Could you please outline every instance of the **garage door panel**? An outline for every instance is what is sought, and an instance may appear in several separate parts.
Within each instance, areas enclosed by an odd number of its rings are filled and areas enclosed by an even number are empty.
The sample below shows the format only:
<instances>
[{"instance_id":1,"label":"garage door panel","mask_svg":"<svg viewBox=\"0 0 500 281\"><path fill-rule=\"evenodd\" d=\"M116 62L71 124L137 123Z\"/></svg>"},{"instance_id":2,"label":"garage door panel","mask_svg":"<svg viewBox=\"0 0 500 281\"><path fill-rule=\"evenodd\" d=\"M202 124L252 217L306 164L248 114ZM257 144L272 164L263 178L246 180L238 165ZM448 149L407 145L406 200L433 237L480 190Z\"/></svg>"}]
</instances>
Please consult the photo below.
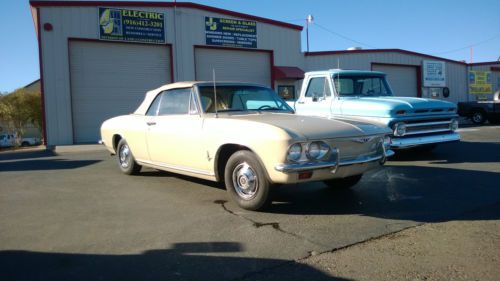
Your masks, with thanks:
<instances>
[{"instance_id":1,"label":"garage door panel","mask_svg":"<svg viewBox=\"0 0 500 281\"><path fill-rule=\"evenodd\" d=\"M380 65L374 64L372 68L375 71L379 71L383 72L387 74L387 79L395 96L414 97L418 96L417 69L416 67L410 66L386 65Z\"/></svg>"},{"instance_id":2,"label":"garage door panel","mask_svg":"<svg viewBox=\"0 0 500 281\"><path fill-rule=\"evenodd\" d=\"M170 51L168 46L160 45L150 45L119 43L112 43L77 41L70 41L70 55L71 89L74 143L96 142L100 138L99 133L100 126L104 120L119 115L128 114L134 111L143 99L146 91L170 82Z\"/></svg>"},{"instance_id":3,"label":"garage door panel","mask_svg":"<svg viewBox=\"0 0 500 281\"><path fill-rule=\"evenodd\" d=\"M207 81L211 81L213 76L213 68L215 71L217 81L241 81L261 84L271 86L271 65L270 54L266 52L261 52L217 49L205 48L195 48L196 72L196 80Z\"/></svg>"}]
</instances>

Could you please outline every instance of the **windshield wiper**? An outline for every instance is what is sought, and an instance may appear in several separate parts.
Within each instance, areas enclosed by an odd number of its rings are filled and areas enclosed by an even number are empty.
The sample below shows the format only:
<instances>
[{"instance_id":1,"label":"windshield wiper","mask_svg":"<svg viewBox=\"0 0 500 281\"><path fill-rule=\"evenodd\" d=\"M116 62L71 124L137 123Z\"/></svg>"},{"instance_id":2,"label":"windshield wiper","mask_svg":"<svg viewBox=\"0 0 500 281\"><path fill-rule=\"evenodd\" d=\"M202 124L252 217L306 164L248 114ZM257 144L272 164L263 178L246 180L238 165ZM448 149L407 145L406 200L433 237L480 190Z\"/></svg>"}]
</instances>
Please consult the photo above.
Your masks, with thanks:
<instances>
[{"instance_id":1,"label":"windshield wiper","mask_svg":"<svg viewBox=\"0 0 500 281\"><path fill-rule=\"evenodd\" d=\"M258 109L256 109L260 111L275 110L284 110L276 107L264 107L266 108Z\"/></svg>"},{"instance_id":2,"label":"windshield wiper","mask_svg":"<svg viewBox=\"0 0 500 281\"><path fill-rule=\"evenodd\" d=\"M242 111L246 111L243 109L219 109L218 112L231 112Z\"/></svg>"}]
</instances>

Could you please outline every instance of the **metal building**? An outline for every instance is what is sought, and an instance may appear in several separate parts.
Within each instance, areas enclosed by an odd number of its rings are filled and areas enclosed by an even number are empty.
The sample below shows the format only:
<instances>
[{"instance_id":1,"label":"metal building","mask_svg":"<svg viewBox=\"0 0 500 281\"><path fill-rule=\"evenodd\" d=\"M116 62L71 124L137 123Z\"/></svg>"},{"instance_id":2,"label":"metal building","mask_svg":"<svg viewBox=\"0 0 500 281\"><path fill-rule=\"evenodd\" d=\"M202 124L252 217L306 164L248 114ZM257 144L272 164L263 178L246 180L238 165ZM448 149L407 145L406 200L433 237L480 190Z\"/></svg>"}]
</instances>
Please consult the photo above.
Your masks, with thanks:
<instances>
[{"instance_id":1,"label":"metal building","mask_svg":"<svg viewBox=\"0 0 500 281\"><path fill-rule=\"evenodd\" d=\"M215 70L217 80L241 80L263 84L271 87L275 85L274 72L282 66L302 66L304 58L300 50L301 26L191 3L129 2L94 2L30 1L39 41L41 77L43 86L46 142L50 145L96 142L99 138L99 127L103 120L115 116L132 112L143 98L145 91L173 81L192 80L211 80Z\"/></svg>"},{"instance_id":2,"label":"metal building","mask_svg":"<svg viewBox=\"0 0 500 281\"><path fill-rule=\"evenodd\" d=\"M500 62L471 64L398 49L329 51L301 53L301 26L250 15L193 3L157 2L40 1L31 0L30 5L38 38L44 117L44 138L47 146L80 143L94 143L98 141L100 124L107 118L132 112L143 98L146 91L170 82L193 80L212 80L215 71L216 80L235 80L258 83L272 87L284 98L293 99L299 89L304 71L336 68L385 71L396 95L445 99L454 102L476 98L468 94L471 67L485 69L495 73L493 78L496 84L500 70ZM426 66L431 64L440 81L428 84Z\"/></svg>"}]
</instances>

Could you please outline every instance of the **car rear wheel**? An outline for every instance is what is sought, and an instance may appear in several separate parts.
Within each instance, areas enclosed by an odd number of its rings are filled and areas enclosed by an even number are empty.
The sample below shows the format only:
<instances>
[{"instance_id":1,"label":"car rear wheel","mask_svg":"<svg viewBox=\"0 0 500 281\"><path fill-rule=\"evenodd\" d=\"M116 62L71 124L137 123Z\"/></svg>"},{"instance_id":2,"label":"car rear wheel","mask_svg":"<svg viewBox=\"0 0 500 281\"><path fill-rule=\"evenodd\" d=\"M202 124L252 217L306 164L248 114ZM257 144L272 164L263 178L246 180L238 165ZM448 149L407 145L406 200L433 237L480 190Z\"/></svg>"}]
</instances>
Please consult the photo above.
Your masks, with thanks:
<instances>
[{"instance_id":1,"label":"car rear wheel","mask_svg":"<svg viewBox=\"0 0 500 281\"><path fill-rule=\"evenodd\" d=\"M120 170L125 174L126 174L130 175L139 173L141 167L140 165L136 163L135 159L129 146L125 139L121 139L117 147L117 158Z\"/></svg>"},{"instance_id":2,"label":"car rear wheel","mask_svg":"<svg viewBox=\"0 0 500 281\"><path fill-rule=\"evenodd\" d=\"M267 178L264 170L254 153L244 150L236 152L229 158L225 168L224 178L227 191L232 199L242 208L249 210L260 210L266 207L270 202L270 191L271 185Z\"/></svg>"},{"instance_id":3,"label":"car rear wheel","mask_svg":"<svg viewBox=\"0 0 500 281\"><path fill-rule=\"evenodd\" d=\"M325 180L324 183L328 186L332 188L339 189L347 189L352 187L358 183L361 179L363 175L361 174L359 175L349 176L349 177L338 179Z\"/></svg>"},{"instance_id":4,"label":"car rear wheel","mask_svg":"<svg viewBox=\"0 0 500 281\"><path fill-rule=\"evenodd\" d=\"M480 125L484 123L485 123L486 119L484 112L480 111L474 111L472 114L471 119L473 123Z\"/></svg>"}]
</instances>

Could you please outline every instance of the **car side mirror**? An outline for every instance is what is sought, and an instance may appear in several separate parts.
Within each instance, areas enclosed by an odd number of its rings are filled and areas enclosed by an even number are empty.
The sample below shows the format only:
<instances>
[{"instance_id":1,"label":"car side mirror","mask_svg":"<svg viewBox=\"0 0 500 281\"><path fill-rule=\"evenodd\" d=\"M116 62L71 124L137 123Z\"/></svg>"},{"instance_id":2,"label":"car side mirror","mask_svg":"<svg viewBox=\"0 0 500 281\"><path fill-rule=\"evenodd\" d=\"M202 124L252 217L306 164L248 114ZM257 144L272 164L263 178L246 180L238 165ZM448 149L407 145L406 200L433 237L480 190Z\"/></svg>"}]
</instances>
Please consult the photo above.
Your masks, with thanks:
<instances>
[{"instance_id":1,"label":"car side mirror","mask_svg":"<svg viewBox=\"0 0 500 281\"><path fill-rule=\"evenodd\" d=\"M312 99L313 102L317 102L318 101L318 97L317 93L314 93Z\"/></svg>"}]
</instances>

